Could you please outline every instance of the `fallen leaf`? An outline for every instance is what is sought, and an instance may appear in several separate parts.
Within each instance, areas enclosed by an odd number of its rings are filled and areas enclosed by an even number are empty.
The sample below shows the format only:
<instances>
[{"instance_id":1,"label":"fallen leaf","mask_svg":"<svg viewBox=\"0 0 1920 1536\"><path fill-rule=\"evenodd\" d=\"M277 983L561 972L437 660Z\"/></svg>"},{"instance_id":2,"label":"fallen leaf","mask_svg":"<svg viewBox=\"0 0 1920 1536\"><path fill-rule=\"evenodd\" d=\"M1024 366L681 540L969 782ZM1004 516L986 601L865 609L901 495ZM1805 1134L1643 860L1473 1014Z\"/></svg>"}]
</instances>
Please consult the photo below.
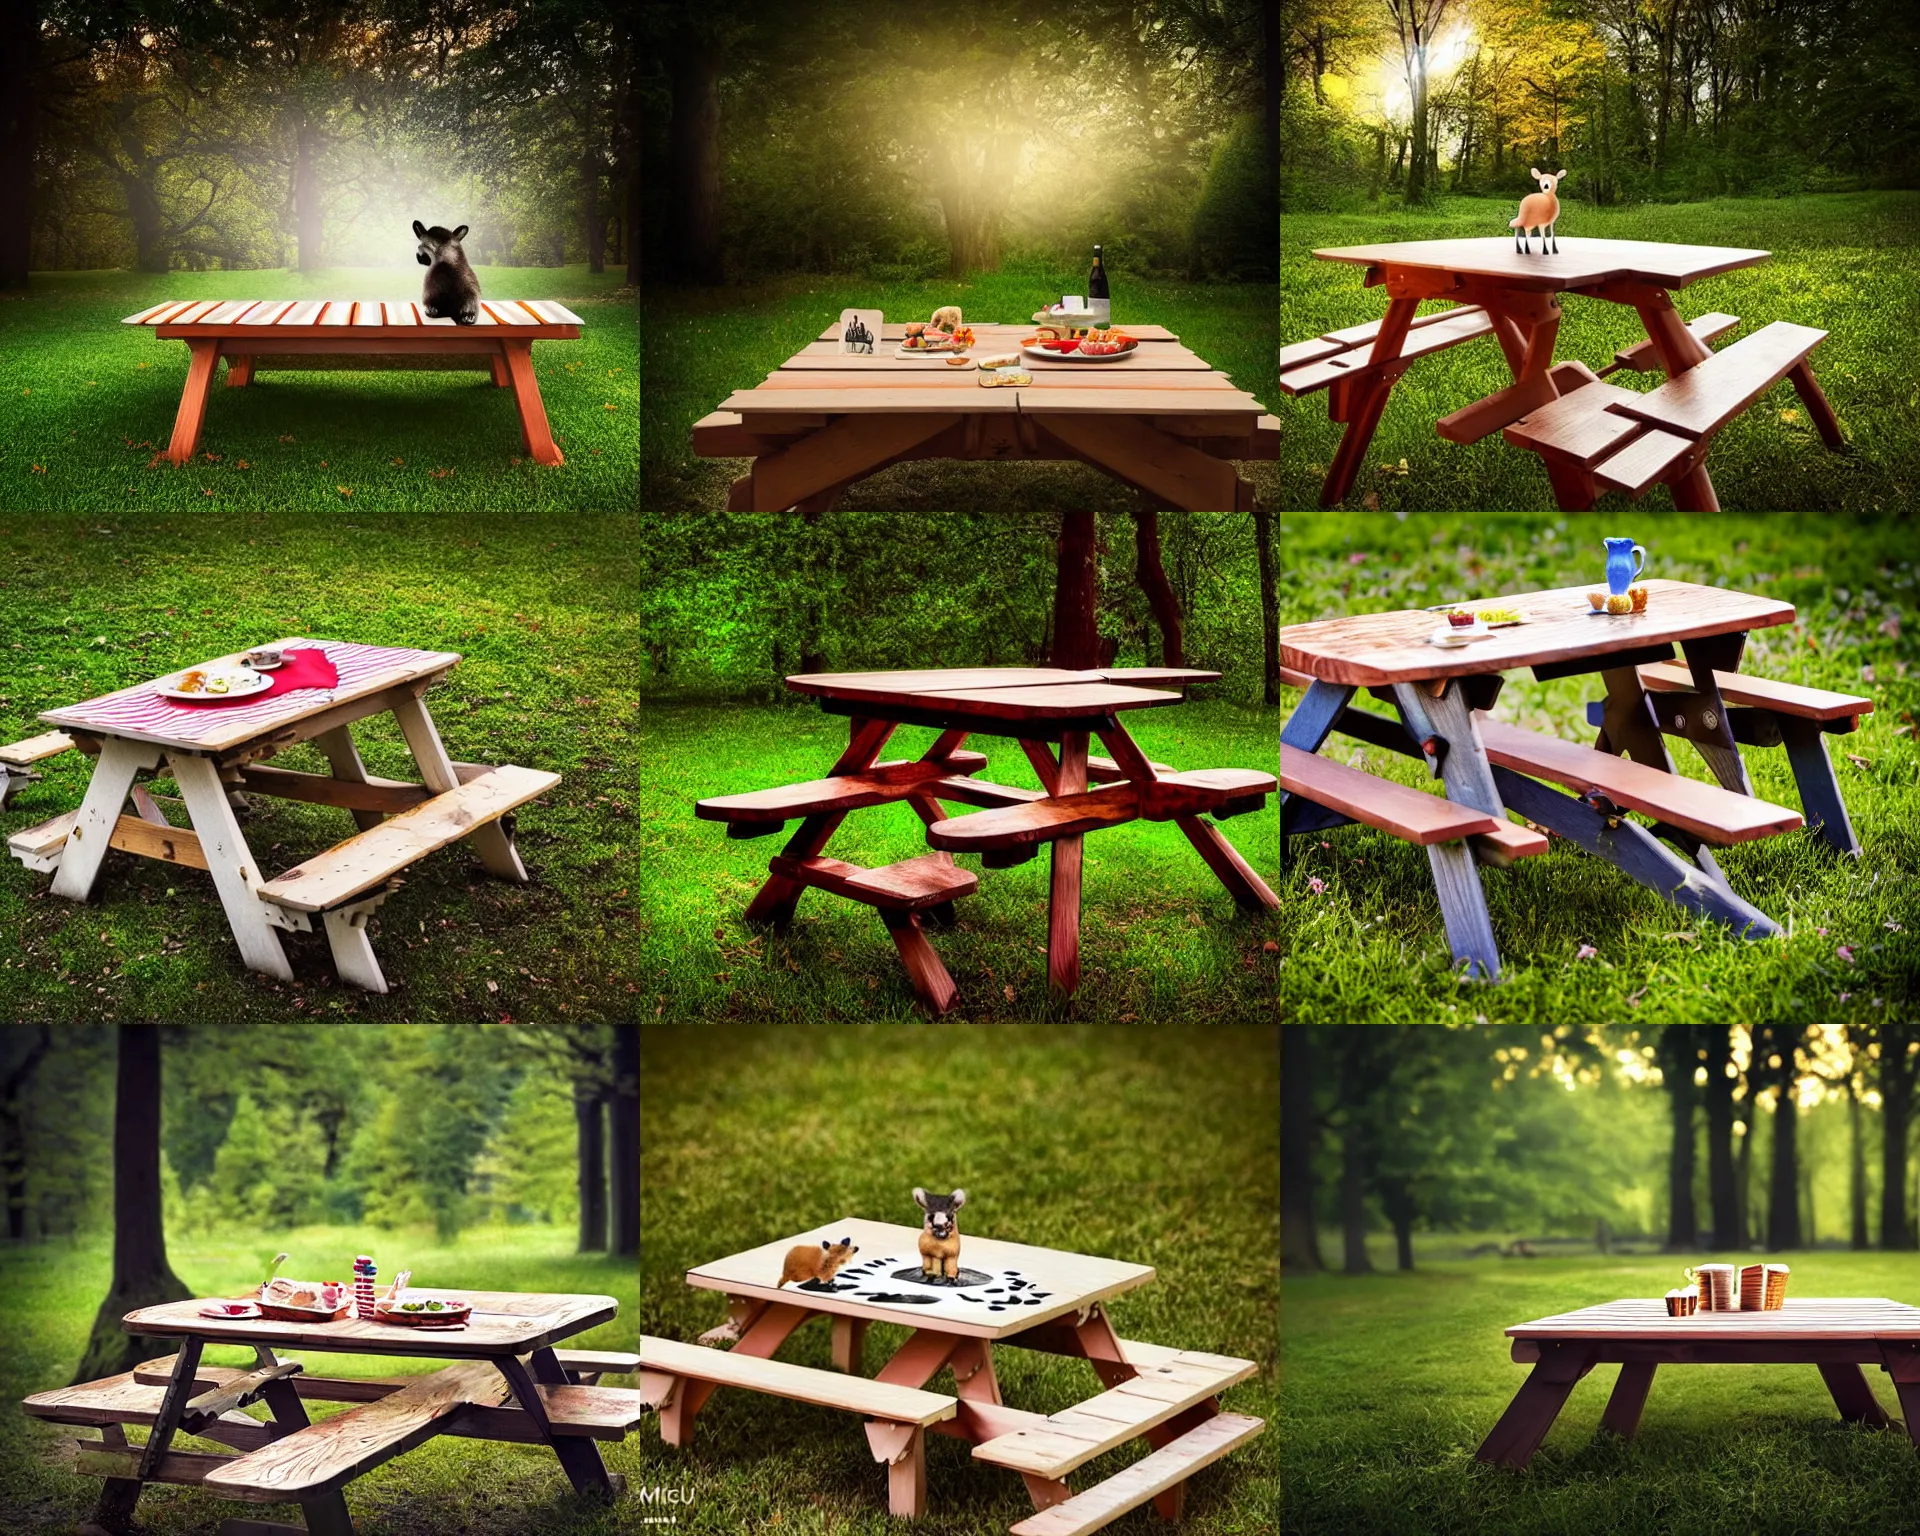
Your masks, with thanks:
<instances>
[{"instance_id":1,"label":"fallen leaf","mask_svg":"<svg viewBox=\"0 0 1920 1536\"><path fill-rule=\"evenodd\" d=\"M1270 940L1263 943L1262 952L1266 954L1275 955L1279 954L1279 946L1277 941Z\"/></svg>"},{"instance_id":2,"label":"fallen leaf","mask_svg":"<svg viewBox=\"0 0 1920 1536\"><path fill-rule=\"evenodd\" d=\"M1801 412L1793 408L1781 409L1779 415L1781 420L1789 423L1798 422Z\"/></svg>"},{"instance_id":3,"label":"fallen leaf","mask_svg":"<svg viewBox=\"0 0 1920 1536\"><path fill-rule=\"evenodd\" d=\"M44 465L34 464L31 467L33 473L45 475L46 470Z\"/></svg>"},{"instance_id":4,"label":"fallen leaf","mask_svg":"<svg viewBox=\"0 0 1920 1536\"><path fill-rule=\"evenodd\" d=\"M210 452L203 452L203 459L211 463L220 461L223 456Z\"/></svg>"},{"instance_id":5,"label":"fallen leaf","mask_svg":"<svg viewBox=\"0 0 1920 1536\"><path fill-rule=\"evenodd\" d=\"M336 486L337 491L344 497L350 497L353 493L352 488L347 486Z\"/></svg>"},{"instance_id":6,"label":"fallen leaf","mask_svg":"<svg viewBox=\"0 0 1920 1536\"><path fill-rule=\"evenodd\" d=\"M1369 492L1364 498L1362 505L1365 510L1374 511L1380 510L1380 500L1376 493ZM1354 557L1350 556L1350 561L1357 564L1366 557L1362 556Z\"/></svg>"},{"instance_id":7,"label":"fallen leaf","mask_svg":"<svg viewBox=\"0 0 1920 1536\"><path fill-rule=\"evenodd\" d=\"M1691 943L1696 941L1696 932L1683 931L1676 931L1663 935L1664 939L1685 941Z\"/></svg>"},{"instance_id":8,"label":"fallen leaf","mask_svg":"<svg viewBox=\"0 0 1920 1536\"><path fill-rule=\"evenodd\" d=\"M1005 984L1002 989L1005 1000L1011 1003L1015 998L1015 990L1011 984Z\"/></svg>"},{"instance_id":9,"label":"fallen leaf","mask_svg":"<svg viewBox=\"0 0 1920 1536\"><path fill-rule=\"evenodd\" d=\"M1836 947L1836 956L1850 964L1853 964L1853 954L1850 946L1842 944Z\"/></svg>"},{"instance_id":10,"label":"fallen leaf","mask_svg":"<svg viewBox=\"0 0 1920 1536\"><path fill-rule=\"evenodd\" d=\"M396 456L390 459L390 461L394 466L401 466L404 462L403 458Z\"/></svg>"},{"instance_id":11,"label":"fallen leaf","mask_svg":"<svg viewBox=\"0 0 1920 1536\"><path fill-rule=\"evenodd\" d=\"M240 470L246 470L251 467L249 462L243 459L237 461L235 467Z\"/></svg>"},{"instance_id":12,"label":"fallen leaf","mask_svg":"<svg viewBox=\"0 0 1920 1536\"><path fill-rule=\"evenodd\" d=\"M1853 995L1849 992L1842 992L1838 994L1837 1001L1840 1003L1846 1003Z\"/></svg>"},{"instance_id":13,"label":"fallen leaf","mask_svg":"<svg viewBox=\"0 0 1920 1536\"><path fill-rule=\"evenodd\" d=\"M497 993L499 989L498 983L490 979L485 982L488 991L491 993Z\"/></svg>"},{"instance_id":14,"label":"fallen leaf","mask_svg":"<svg viewBox=\"0 0 1920 1536\"><path fill-rule=\"evenodd\" d=\"M1851 763L1863 770L1871 770L1872 766L1871 761L1851 752L1844 754Z\"/></svg>"},{"instance_id":15,"label":"fallen leaf","mask_svg":"<svg viewBox=\"0 0 1920 1536\"><path fill-rule=\"evenodd\" d=\"M609 411L616 411L618 408L614 403L604 403L603 408Z\"/></svg>"},{"instance_id":16,"label":"fallen leaf","mask_svg":"<svg viewBox=\"0 0 1920 1536\"><path fill-rule=\"evenodd\" d=\"M281 435L278 440L283 443L290 443L296 441L293 435Z\"/></svg>"}]
</instances>

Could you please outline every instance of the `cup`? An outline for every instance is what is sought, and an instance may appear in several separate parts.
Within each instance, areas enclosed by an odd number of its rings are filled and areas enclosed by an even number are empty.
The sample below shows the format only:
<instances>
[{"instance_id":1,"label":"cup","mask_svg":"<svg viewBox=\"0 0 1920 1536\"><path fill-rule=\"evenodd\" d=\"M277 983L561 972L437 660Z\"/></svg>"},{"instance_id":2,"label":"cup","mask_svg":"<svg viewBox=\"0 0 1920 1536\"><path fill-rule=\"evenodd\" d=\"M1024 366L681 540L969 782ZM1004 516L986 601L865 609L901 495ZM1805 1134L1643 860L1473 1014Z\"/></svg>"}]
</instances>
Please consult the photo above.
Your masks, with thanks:
<instances>
[{"instance_id":1,"label":"cup","mask_svg":"<svg viewBox=\"0 0 1920 1536\"><path fill-rule=\"evenodd\" d=\"M1607 553L1606 572L1610 595L1620 596L1627 595L1631 586L1644 569L1647 552L1630 538L1604 538ZM1634 561L1636 554L1640 558L1637 566Z\"/></svg>"},{"instance_id":2,"label":"cup","mask_svg":"<svg viewBox=\"0 0 1920 1536\"><path fill-rule=\"evenodd\" d=\"M1767 1267L1763 1262L1742 1266L1739 1271L1739 1311L1764 1311L1764 1305Z\"/></svg>"},{"instance_id":3,"label":"cup","mask_svg":"<svg viewBox=\"0 0 1920 1536\"><path fill-rule=\"evenodd\" d=\"M1764 1310L1783 1310L1790 1267L1784 1264L1767 1264L1766 1271Z\"/></svg>"},{"instance_id":4,"label":"cup","mask_svg":"<svg viewBox=\"0 0 1920 1536\"><path fill-rule=\"evenodd\" d=\"M1695 1270L1699 1300L1698 1310L1702 1312L1737 1310L1736 1267L1730 1264L1705 1264Z\"/></svg>"},{"instance_id":5,"label":"cup","mask_svg":"<svg viewBox=\"0 0 1920 1536\"><path fill-rule=\"evenodd\" d=\"M1698 1305L1697 1291L1681 1288L1668 1291L1664 1299L1668 1316L1680 1317L1693 1315Z\"/></svg>"}]
</instances>

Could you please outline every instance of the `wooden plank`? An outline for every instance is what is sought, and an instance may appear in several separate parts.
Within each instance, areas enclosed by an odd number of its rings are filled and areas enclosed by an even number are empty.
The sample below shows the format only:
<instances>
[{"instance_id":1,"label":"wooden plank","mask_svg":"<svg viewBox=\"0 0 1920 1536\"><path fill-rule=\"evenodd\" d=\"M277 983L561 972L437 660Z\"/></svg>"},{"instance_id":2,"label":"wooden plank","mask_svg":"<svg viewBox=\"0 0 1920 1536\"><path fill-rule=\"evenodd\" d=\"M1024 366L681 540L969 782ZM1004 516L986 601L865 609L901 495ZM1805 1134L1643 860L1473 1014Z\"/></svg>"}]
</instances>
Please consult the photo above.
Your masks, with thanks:
<instances>
[{"instance_id":1,"label":"wooden plank","mask_svg":"<svg viewBox=\"0 0 1920 1536\"><path fill-rule=\"evenodd\" d=\"M297 306L295 301L278 300L265 301L240 318L239 323L244 325L255 326L273 325Z\"/></svg>"},{"instance_id":2,"label":"wooden plank","mask_svg":"<svg viewBox=\"0 0 1920 1536\"><path fill-rule=\"evenodd\" d=\"M1507 1336L1523 1339L1560 1337L1664 1340L1694 1338L1761 1340L1793 1339L1809 1341L1862 1338L1920 1339L1920 1308L1883 1298L1788 1298L1781 1310L1700 1312L1685 1318L1670 1318L1658 1298L1626 1298L1514 1325L1505 1330Z\"/></svg>"},{"instance_id":3,"label":"wooden plank","mask_svg":"<svg viewBox=\"0 0 1920 1536\"><path fill-rule=\"evenodd\" d=\"M381 883L420 858L473 834L476 828L547 792L561 781L558 774L504 764L487 774L440 794L300 864L259 888L260 899L297 910L312 912L333 908Z\"/></svg>"},{"instance_id":4,"label":"wooden plank","mask_svg":"<svg viewBox=\"0 0 1920 1536\"><path fill-rule=\"evenodd\" d=\"M1011 1536L1085 1536L1187 1479L1192 1473L1224 1456L1264 1431L1263 1419L1222 1412L1108 1479L1060 1503L1040 1511L1010 1528Z\"/></svg>"},{"instance_id":5,"label":"wooden plank","mask_svg":"<svg viewBox=\"0 0 1920 1536\"><path fill-rule=\"evenodd\" d=\"M1515 251L1513 239L1500 234L1491 237L1392 242L1315 250L1315 257L1385 269L1390 280L1397 271L1435 272L1455 276L1481 276L1499 279L1502 286L1551 292L1589 286L1613 279L1640 280L1662 288L1681 289L1702 278L1765 262L1772 254L1764 250L1583 237L1562 241L1561 255L1549 257Z\"/></svg>"},{"instance_id":6,"label":"wooden plank","mask_svg":"<svg viewBox=\"0 0 1920 1536\"><path fill-rule=\"evenodd\" d=\"M1514 446L1535 451L1553 451L1586 468L1620 448L1623 439L1633 438L1645 429L1636 420L1609 410L1611 404L1636 397L1633 391L1601 383L1586 385L1531 411L1503 429L1505 440Z\"/></svg>"},{"instance_id":7,"label":"wooden plank","mask_svg":"<svg viewBox=\"0 0 1920 1536\"><path fill-rule=\"evenodd\" d=\"M1418 845L1430 845L1476 834L1497 833L1499 824L1490 814L1389 780L1381 779L1282 743L1279 781L1281 788Z\"/></svg>"},{"instance_id":8,"label":"wooden plank","mask_svg":"<svg viewBox=\"0 0 1920 1536\"><path fill-rule=\"evenodd\" d=\"M1018 396L1021 412L1045 417L1060 414L1209 416L1227 419L1248 418L1245 422L1234 421L1235 430L1249 430L1265 408L1254 396L1233 386L1224 375L1158 375L1149 387L1136 376L1117 379L1104 387L1076 374L1069 380L1053 373L1035 376L1035 384L1017 389L980 392L987 395L1005 394Z\"/></svg>"},{"instance_id":9,"label":"wooden plank","mask_svg":"<svg viewBox=\"0 0 1920 1536\"><path fill-rule=\"evenodd\" d=\"M1470 835L1469 840L1481 862L1506 867L1515 858L1541 855L1548 851L1549 841L1546 835L1510 822L1503 822L1490 832Z\"/></svg>"},{"instance_id":10,"label":"wooden plank","mask_svg":"<svg viewBox=\"0 0 1920 1536\"><path fill-rule=\"evenodd\" d=\"M729 796L711 797L696 803L696 818L714 821L741 821L784 820L814 815L839 813L904 799L914 786L946 778L953 770L941 761L896 765L899 772L848 774Z\"/></svg>"},{"instance_id":11,"label":"wooden plank","mask_svg":"<svg viewBox=\"0 0 1920 1536\"><path fill-rule=\"evenodd\" d=\"M1749 705L1803 718L1825 720L1872 713L1876 706L1871 698L1793 684L1746 674L1714 670L1714 682L1726 703ZM1688 667L1675 663L1649 664L1638 669L1643 687L1656 691L1693 691L1694 685Z\"/></svg>"},{"instance_id":12,"label":"wooden plank","mask_svg":"<svg viewBox=\"0 0 1920 1536\"><path fill-rule=\"evenodd\" d=\"M817 696L865 700L885 700L928 693L980 689L1034 688L1057 685L1097 683L1106 680L1106 672L1045 667L959 667L791 675L784 680L791 690Z\"/></svg>"},{"instance_id":13,"label":"wooden plank","mask_svg":"<svg viewBox=\"0 0 1920 1536\"><path fill-rule=\"evenodd\" d=\"M1628 371L1650 371L1661 367L1654 342L1649 338L1615 352L1615 367ZM1712 312L1685 323L1686 327L1704 347L1738 325L1739 317Z\"/></svg>"},{"instance_id":14,"label":"wooden plank","mask_svg":"<svg viewBox=\"0 0 1920 1536\"><path fill-rule=\"evenodd\" d=\"M354 316L354 301L326 301L324 310L317 324L327 327L342 327L352 325Z\"/></svg>"},{"instance_id":15,"label":"wooden plank","mask_svg":"<svg viewBox=\"0 0 1920 1536\"><path fill-rule=\"evenodd\" d=\"M1679 827L1717 846L1767 837L1803 825L1800 813L1753 798L1594 750L1584 745L1533 732L1482 716L1478 724L1488 759L1508 769L1561 783L1581 794L1598 788L1624 809L1639 811Z\"/></svg>"},{"instance_id":16,"label":"wooden plank","mask_svg":"<svg viewBox=\"0 0 1920 1536\"><path fill-rule=\"evenodd\" d=\"M371 811L389 815L397 814L433 798L436 793L425 785L370 776L358 781L247 763L240 768L241 787L249 792L346 809ZM493 771L491 765L455 764L456 772L463 784Z\"/></svg>"},{"instance_id":17,"label":"wooden plank","mask_svg":"<svg viewBox=\"0 0 1920 1536\"><path fill-rule=\"evenodd\" d=\"M311 1425L244 1456L227 1461L204 1478L204 1487L231 1497L281 1501L328 1493L440 1432L440 1425L470 1403L497 1407L510 1396L506 1380L490 1362L475 1362L447 1367L380 1400Z\"/></svg>"},{"instance_id":18,"label":"wooden plank","mask_svg":"<svg viewBox=\"0 0 1920 1536\"><path fill-rule=\"evenodd\" d=\"M952 864L949 855L934 853L876 868L866 868L823 856L795 860L776 854L769 862L773 871L800 882L876 908L904 911L933 907L977 891L979 877Z\"/></svg>"},{"instance_id":19,"label":"wooden plank","mask_svg":"<svg viewBox=\"0 0 1920 1536\"><path fill-rule=\"evenodd\" d=\"M1603 488L1620 491L1637 498L1655 483L1672 478L1674 470L1699 451L1699 445L1693 440L1658 430L1648 430L1616 453L1594 466L1594 480Z\"/></svg>"},{"instance_id":20,"label":"wooden plank","mask_svg":"<svg viewBox=\"0 0 1920 1536\"><path fill-rule=\"evenodd\" d=\"M1230 463L1211 457L1139 420L1089 415L1042 414L1036 417L1048 433L1089 461L1178 509L1193 511L1229 511L1238 505L1237 478Z\"/></svg>"},{"instance_id":21,"label":"wooden plank","mask_svg":"<svg viewBox=\"0 0 1920 1536\"><path fill-rule=\"evenodd\" d=\"M981 344L991 335L997 339L1004 335L1025 336L1033 333L1035 322L997 323L973 320L966 322L973 328ZM1123 325L1121 329L1142 342L1157 341L1178 341L1179 337L1164 326L1144 323ZM882 322L881 340L897 342L904 338L907 320L889 320ZM837 321L826 327L816 339L820 341L839 341L840 327Z\"/></svg>"},{"instance_id":22,"label":"wooden plank","mask_svg":"<svg viewBox=\"0 0 1920 1536\"><path fill-rule=\"evenodd\" d=\"M1110 684L1103 681L1019 687L941 687L908 697L936 707L948 707L965 714L1017 721L1089 718L1129 709L1165 706L1182 702L1182 694Z\"/></svg>"},{"instance_id":23,"label":"wooden plank","mask_svg":"<svg viewBox=\"0 0 1920 1536\"><path fill-rule=\"evenodd\" d=\"M384 323L390 326L415 326L419 324L412 301L384 301L381 306L384 317Z\"/></svg>"},{"instance_id":24,"label":"wooden plank","mask_svg":"<svg viewBox=\"0 0 1920 1536\"><path fill-rule=\"evenodd\" d=\"M236 321L262 301L255 300L239 300L220 303L197 317L189 317L189 323L202 324L218 324Z\"/></svg>"},{"instance_id":25,"label":"wooden plank","mask_svg":"<svg viewBox=\"0 0 1920 1536\"><path fill-rule=\"evenodd\" d=\"M1749 406L1803 360L1828 335L1826 331L1777 320L1722 351L1706 358L1645 395L1634 394L1617 409L1690 438L1708 437Z\"/></svg>"},{"instance_id":26,"label":"wooden plank","mask_svg":"<svg viewBox=\"0 0 1920 1536\"><path fill-rule=\"evenodd\" d=\"M760 413L898 414L926 412L930 406L924 395L882 387L876 382L872 388L860 389L797 388L736 390L718 404L717 409L742 413L751 427ZM1022 393L1020 389L974 389L941 400L938 409L944 412L963 412L967 414L1017 414L1018 408L1014 397Z\"/></svg>"},{"instance_id":27,"label":"wooden plank","mask_svg":"<svg viewBox=\"0 0 1920 1536\"><path fill-rule=\"evenodd\" d=\"M518 305L502 301L490 301L482 300L481 306L493 315L499 323L509 325L532 325L538 323L537 318Z\"/></svg>"},{"instance_id":28,"label":"wooden plank","mask_svg":"<svg viewBox=\"0 0 1920 1536\"><path fill-rule=\"evenodd\" d=\"M927 829L927 839L934 847L953 852L979 852L1051 842L1137 819L1139 812L1139 790L1130 782L1090 791L1069 793L1044 800L951 818Z\"/></svg>"},{"instance_id":29,"label":"wooden plank","mask_svg":"<svg viewBox=\"0 0 1920 1536\"><path fill-rule=\"evenodd\" d=\"M276 326L298 326L316 323L325 301L303 301L295 304L281 314L274 322Z\"/></svg>"},{"instance_id":30,"label":"wooden plank","mask_svg":"<svg viewBox=\"0 0 1920 1536\"><path fill-rule=\"evenodd\" d=\"M584 320L558 301L552 300L531 300L525 302L528 307L550 322L584 325Z\"/></svg>"},{"instance_id":31,"label":"wooden plank","mask_svg":"<svg viewBox=\"0 0 1920 1536\"><path fill-rule=\"evenodd\" d=\"M885 421L844 419L755 461L751 474L752 511L784 511L820 491L869 473L896 455L957 423L960 412L972 412L976 406L969 395L943 395L936 401L921 393L884 392L897 414ZM833 396L836 392L777 391L772 396L808 400ZM846 396L864 396L872 391L842 391ZM975 390L974 394L1012 393Z\"/></svg>"},{"instance_id":32,"label":"wooden plank","mask_svg":"<svg viewBox=\"0 0 1920 1536\"><path fill-rule=\"evenodd\" d=\"M1281 664L1332 682L1360 686L1487 673L1604 656L1649 645L1791 623L1796 615L1792 604L1731 590L1657 578L1643 582L1650 594L1646 611L1627 617L1592 616L1586 593L1605 583L1501 597L1500 604L1518 609L1525 623L1498 630L1455 651L1427 645L1427 636L1445 621L1436 614L1410 610L1340 617L1281 629Z\"/></svg>"},{"instance_id":33,"label":"wooden plank","mask_svg":"<svg viewBox=\"0 0 1920 1536\"><path fill-rule=\"evenodd\" d=\"M148 323L164 312L182 307L181 301L169 300L149 307L123 319L120 323L130 325Z\"/></svg>"},{"instance_id":34,"label":"wooden plank","mask_svg":"<svg viewBox=\"0 0 1920 1536\"><path fill-rule=\"evenodd\" d=\"M196 302L168 316L159 317L148 323L174 325L195 324L199 323L213 312L223 307L222 301L213 300Z\"/></svg>"},{"instance_id":35,"label":"wooden plank","mask_svg":"<svg viewBox=\"0 0 1920 1536\"><path fill-rule=\"evenodd\" d=\"M137 1446L121 1447L80 1441L80 1448L73 1460L72 1471L78 1475L192 1486L204 1486L212 1474L243 1458L196 1452L168 1451L159 1458L157 1466L143 1470L143 1448Z\"/></svg>"},{"instance_id":36,"label":"wooden plank","mask_svg":"<svg viewBox=\"0 0 1920 1536\"><path fill-rule=\"evenodd\" d=\"M639 1345L644 1368L884 1418L892 1422L922 1426L956 1416L955 1398L887 1382L706 1348L643 1335Z\"/></svg>"},{"instance_id":37,"label":"wooden plank","mask_svg":"<svg viewBox=\"0 0 1920 1536\"><path fill-rule=\"evenodd\" d=\"M0 747L0 763L17 767L24 767L73 749L74 741L66 732L52 731Z\"/></svg>"},{"instance_id":38,"label":"wooden plank","mask_svg":"<svg viewBox=\"0 0 1920 1536\"><path fill-rule=\"evenodd\" d=\"M190 1299L138 1309L122 1318L122 1329L134 1335L200 1339L212 1343L263 1344L302 1350L452 1358L497 1355L508 1350L521 1356L611 1320L619 1312L616 1299L604 1295L439 1289L439 1293L467 1301L476 1309L465 1330L431 1331L349 1318L321 1323L289 1322L266 1319L217 1319L200 1316L205 1299Z\"/></svg>"}]
</instances>

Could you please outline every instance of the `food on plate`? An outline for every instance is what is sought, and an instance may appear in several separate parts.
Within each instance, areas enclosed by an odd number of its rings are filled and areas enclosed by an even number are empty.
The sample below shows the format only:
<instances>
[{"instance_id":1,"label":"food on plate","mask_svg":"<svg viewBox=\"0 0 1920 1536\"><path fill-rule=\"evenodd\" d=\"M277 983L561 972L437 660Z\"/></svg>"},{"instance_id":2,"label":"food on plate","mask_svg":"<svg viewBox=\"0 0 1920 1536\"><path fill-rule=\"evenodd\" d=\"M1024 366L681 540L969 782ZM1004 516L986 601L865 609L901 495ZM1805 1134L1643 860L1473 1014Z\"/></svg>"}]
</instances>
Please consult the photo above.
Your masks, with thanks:
<instances>
[{"instance_id":1,"label":"food on plate","mask_svg":"<svg viewBox=\"0 0 1920 1536\"><path fill-rule=\"evenodd\" d=\"M206 683L206 675L203 670L195 669L183 674L176 685L177 691L188 693L203 691Z\"/></svg>"},{"instance_id":2,"label":"food on plate","mask_svg":"<svg viewBox=\"0 0 1920 1536\"><path fill-rule=\"evenodd\" d=\"M1470 627L1475 621L1475 616L1471 612L1457 609L1449 611L1446 617L1450 626L1457 628Z\"/></svg>"},{"instance_id":3,"label":"food on plate","mask_svg":"<svg viewBox=\"0 0 1920 1536\"><path fill-rule=\"evenodd\" d=\"M1628 595L1631 601L1632 611L1637 613L1645 610L1648 598L1648 588L1644 585L1634 585L1629 588Z\"/></svg>"},{"instance_id":4,"label":"food on plate","mask_svg":"<svg viewBox=\"0 0 1920 1536\"><path fill-rule=\"evenodd\" d=\"M1063 338L1063 329L1050 325L1041 325L1037 328L1034 336L1027 339L1029 345L1047 340L1058 340Z\"/></svg>"},{"instance_id":5,"label":"food on plate","mask_svg":"<svg viewBox=\"0 0 1920 1536\"><path fill-rule=\"evenodd\" d=\"M950 367L963 368L974 366L973 360L960 355L954 355L946 358L946 365Z\"/></svg>"},{"instance_id":6,"label":"food on plate","mask_svg":"<svg viewBox=\"0 0 1920 1536\"><path fill-rule=\"evenodd\" d=\"M1021 356L1017 353L1002 353L978 359L978 367L987 370L1003 367L1013 367L1018 366Z\"/></svg>"},{"instance_id":7,"label":"food on plate","mask_svg":"<svg viewBox=\"0 0 1920 1536\"><path fill-rule=\"evenodd\" d=\"M1509 624L1521 622L1521 616L1517 609L1502 607L1476 611L1476 615L1480 620L1489 624Z\"/></svg>"},{"instance_id":8,"label":"food on plate","mask_svg":"<svg viewBox=\"0 0 1920 1536\"><path fill-rule=\"evenodd\" d=\"M1597 612L1606 610L1608 594L1602 591L1590 591L1587 595L1592 609Z\"/></svg>"},{"instance_id":9,"label":"food on plate","mask_svg":"<svg viewBox=\"0 0 1920 1536\"><path fill-rule=\"evenodd\" d=\"M904 335L909 338L921 335L928 329L928 322L907 322L904 328Z\"/></svg>"},{"instance_id":10,"label":"food on plate","mask_svg":"<svg viewBox=\"0 0 1920 1536\"><path fill-rule=\"evenodd\" d=\"M1633 609L1633 601L1626 593L1608 596L1606 603L1606 612L1611 615L1622 615L1631 613Z\"/></svg>"},{"instance_id":11,"label":"food on plate","mask_svg":"<svg viewBox=\"0 0 1920 1536\"><path fill-rule=\"evenodd\" d=\"M205 691L211 694L224 694L230 691L230 680L224 676L216 676L206 681Z\"/></svg>"}]
</instances>

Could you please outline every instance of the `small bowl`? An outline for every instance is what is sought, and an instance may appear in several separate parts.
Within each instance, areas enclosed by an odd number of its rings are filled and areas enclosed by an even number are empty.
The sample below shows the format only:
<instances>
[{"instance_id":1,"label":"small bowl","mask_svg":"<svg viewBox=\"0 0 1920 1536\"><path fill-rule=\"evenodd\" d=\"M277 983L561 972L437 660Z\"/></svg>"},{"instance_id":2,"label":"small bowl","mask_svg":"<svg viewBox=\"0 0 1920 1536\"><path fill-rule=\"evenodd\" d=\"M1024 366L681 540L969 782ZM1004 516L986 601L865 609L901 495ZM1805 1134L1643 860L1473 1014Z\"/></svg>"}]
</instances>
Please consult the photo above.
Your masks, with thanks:
<instances>
[{"instance_id":1,"label":"small bowl","mask_svg":"<svg viewBox=\"0 0 1920 1536\"><path fill-rule=\"evenodd\" d=\"M240 664L257 671L269 671L277 669L285 664L285 654L278 649L262 648L245 653L240 659Z\"/></svg>"}]
</instances>

